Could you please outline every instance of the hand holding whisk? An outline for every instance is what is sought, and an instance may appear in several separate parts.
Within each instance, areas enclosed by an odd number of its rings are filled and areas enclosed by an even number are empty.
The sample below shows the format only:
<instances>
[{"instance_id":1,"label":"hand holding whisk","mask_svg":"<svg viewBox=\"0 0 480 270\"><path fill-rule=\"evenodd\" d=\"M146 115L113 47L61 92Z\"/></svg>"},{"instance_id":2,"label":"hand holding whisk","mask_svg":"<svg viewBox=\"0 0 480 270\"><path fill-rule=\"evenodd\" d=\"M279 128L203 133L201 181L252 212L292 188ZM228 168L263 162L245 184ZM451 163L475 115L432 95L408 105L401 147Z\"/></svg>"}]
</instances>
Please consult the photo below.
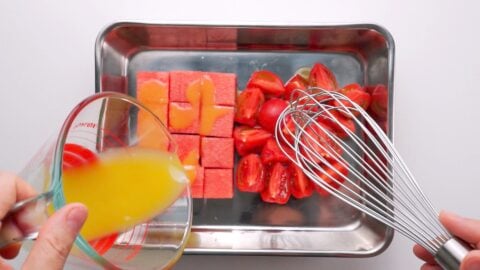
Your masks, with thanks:
<instances>
[{"instance_id":1,"label":"hand holding whisk","mask_svg":"<svg viewBox=\"0 0 480 270\"><path fill-rule=\"evenodd\" d=\"M275 131L277 140L282 150L307 176L324 189L355 208L371 216L417 243L426 249L444 269L451 270L458 269L462 260L471 249L469 245L451 235L438 220L438 214L415 180L413 176L387 136L374 120L358 105L340 93L316 88L305 90L296 90L292 95L293 99L278 119ZM353 119L353 125L346 125L338 119Z\"/></svg>"}]
</instances>

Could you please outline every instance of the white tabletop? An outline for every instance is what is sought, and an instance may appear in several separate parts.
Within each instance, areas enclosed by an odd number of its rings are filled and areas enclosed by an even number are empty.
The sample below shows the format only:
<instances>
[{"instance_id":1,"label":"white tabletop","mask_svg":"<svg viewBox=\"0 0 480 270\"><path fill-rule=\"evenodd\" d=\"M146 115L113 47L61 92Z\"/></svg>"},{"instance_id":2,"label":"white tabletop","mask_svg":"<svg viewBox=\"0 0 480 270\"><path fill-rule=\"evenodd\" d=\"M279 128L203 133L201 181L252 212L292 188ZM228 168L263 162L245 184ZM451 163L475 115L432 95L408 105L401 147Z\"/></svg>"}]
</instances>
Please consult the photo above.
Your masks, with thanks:
<instances>
[{"instance_id":1,"label":"white tabletop","mask_svg":"<svg viewBox=\"0 0 480 270\"><path fill-rule=\"evenodd\" d=\"M156 0L144 1L54 1L0 1L0 170L19 171L44 140L55 131L59 123L78 101L94 92L94 44L96 36L104 26L116 21L220 23L232 24L299 23L377 23L389 30L395 39L396 49L395 61L394 104L395 144L426 193L438 209L447 209L466 215L480 218L478 203L480 156L480 111L476 101L480 99L480 41L478 17L479 1L406 1L356 1L352 0L272 1L247 0L239 1L160 1ZM273 269L277 270L298 269L350 269L389 270L419 269L420 263L411 252L412 243L397 234L388 250L376 257L363 259L284 257L184 256L175 269ZM13 265L20 265L17 259Z\"/></svg>"}]
</instances>

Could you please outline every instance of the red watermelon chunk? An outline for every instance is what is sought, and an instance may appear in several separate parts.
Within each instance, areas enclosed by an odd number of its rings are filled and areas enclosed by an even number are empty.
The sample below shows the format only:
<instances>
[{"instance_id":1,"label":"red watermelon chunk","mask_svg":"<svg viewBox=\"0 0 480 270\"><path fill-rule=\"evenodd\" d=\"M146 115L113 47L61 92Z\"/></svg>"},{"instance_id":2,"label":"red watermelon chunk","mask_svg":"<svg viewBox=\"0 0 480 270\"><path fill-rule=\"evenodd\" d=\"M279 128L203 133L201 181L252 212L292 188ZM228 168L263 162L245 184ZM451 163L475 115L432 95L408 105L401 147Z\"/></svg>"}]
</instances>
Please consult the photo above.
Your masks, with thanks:
<instances>
[{"instance_id":1,"label":"red watermelon chunk","mask_svg":"<svg viewBox=\"0 0 480 270\"><path fill-rule=\"evenodd\" d=\"M137 86L139 81L158 80L168 84L169 80L169 72L161 71L140 71L136 73L137 79Z\"/></svg>"},{"instance_id":2,"label":"red watermelon chunk","mask_svg":"<svg viewBox=\"0 0 480 270\"><path fill-rule=\"evenodd\" d=\"M204 171L203 167L199 166L200 146L200 136L196 135L172 134L172 138L173 138L177 145L177 154L179 158L184 166L187 175L190 180L191 184L192 198L203 198L203 185Z\"/></svg>"},{"instance_id":3,"label":"red watermelon chunk","mask_svg":"<svg viewBox=\"0 0 480 270\"><path fill-rule=\"evenodd\" d=\"M234 143L233 138L222 138L206 137L202 137L201 144L201 158L202 166L209 168L233 168L234 162Z\"/></svg>"},{"instance_id":4,"label":"red watermelon chunk","mask_svg":"<svg viewBox=\"0 0 480 270\"><path fill-rule=\"evenodd\" d=\"M219 105L235 106L236 86L236 75L231 73L202 72L196 71L172 71L170 74L170 93L169 97L171 102L188 102L187 94L187 90L194 82L203 78L211 80L214 86L214 104Z\"/></svg>"},{"instance_id":5,"label":"red watermelon chunk","mask_svg":"<svg viewBox=\"0 0 480 270\"><path fill-rule=\"evenodd\" d=\"M208 107L209 108L202 107L201 114L201 118L199 132L202 136L223 137L229 138L233 136L232 135L234 122L234 107L222 106L216 106Z\"/></svg>"},{"instance_id":6,"label":"red watermelon chunk","mask_svg":"<svg viewBox=\"0 0 480 270\"><path fill-rule=\"evenodd\" d=\"M148 108L167 126L168 114L169 78L169 72L154 72L146 71L137 73L137 86L136 95L139 102ZM158 136L162 135L151 128L155 125L155 119L143 111L138 112L137 127L137 136L141 139L139 144L146 147L163 148L164 146Z\"/></svg>"},{"instance_id":7,"label":"red watermelon chunk","mask_svg":"<svg viewBox=\"0 0 480 270\"><path fill-rule=\"evenodd\" d=\"M200 79L203 73L198 71L170 71L170 92L169 97L171 102L188 102L186 93L188 88L190 84L196 80Z\"/></svg>"},{"instance_id":8,"label":"red watermelon chunk","mask_svg":"<svg viewBox=\"0 0 480 270\"><path fill-rule=\"evenodd\" d=\"M138 72L137 75L137 90L136 95L139 102L153 110L157 106L167 106L169 99L169 72Z\"/></svg>"},{"instance_id":9,"label":"red watermelon chunk","mask_svg":"<svg viewBox=\"0 0 480 270\"><path fill-rule=\"evenodd\" d=\"M215 104L218 105L235 106L236 88L236 75L232 73L225 73L209 72L205 74L211 78L215 86Z\"/></svg>"},{"instance_id":10,"label":"red watermelon chunk","mask_svg":"<svg viewBox=\"0 0 480 270\"><path fill-rule=\"evenodd\" d=\"M200 136L196 135L176 134L172 134L172 137L177 145L177 154L179 158L182 163L186 162L189 164L194 165L199 164L200 148Z\"/></svg>"},{"instance_id":11,"label":"red watermelon chunk","mask_svg":"<svg viewBox=\"0 0 480 270\"><path fill-rule=\"evenodd\" d=\"M188 103L170 102L169 111L169 118L168 125L169 131L174 133L189 134L199 134L199 108L195 107Z\"/></svg>"},{"instance_id":12,"label":"red watermelon chunk","mask_svg":"<svg viewBox=\"0 0 480 270\"><path fill-rule=\"evenodd\" d=\"M192 184L191 182L191 190L192 198L203 198L204 196L204 168L200 166L197 166L196 169L195 179L194 180Z\"/></svg>"},{"instance_id":13,"label":"red watermelon chunk","mask_svg":"<svg viewBox=\"0 0 480 270\"><path fill-rule=\"evenodd\" d=\"M204 177L204 198L221 199L228 199L233 198L233 169L212 169L206 168L204 172L205 172Z\"/></svg>"}]
</instances>

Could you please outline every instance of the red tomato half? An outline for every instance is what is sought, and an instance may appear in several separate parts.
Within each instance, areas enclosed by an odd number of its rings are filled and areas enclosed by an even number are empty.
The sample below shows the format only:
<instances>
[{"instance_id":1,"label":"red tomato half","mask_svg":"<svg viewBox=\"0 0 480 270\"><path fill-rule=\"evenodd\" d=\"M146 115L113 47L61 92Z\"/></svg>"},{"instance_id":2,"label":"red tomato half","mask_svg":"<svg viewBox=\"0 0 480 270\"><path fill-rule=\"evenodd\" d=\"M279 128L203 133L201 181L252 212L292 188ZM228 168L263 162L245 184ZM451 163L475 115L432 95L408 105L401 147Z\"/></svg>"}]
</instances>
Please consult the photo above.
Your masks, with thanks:
<instances>
[{"instance_id":1,"label":"red tomato half","mask_svg":"<svg viewBox=\"0 0 480 270\"><path fill-rule=\"evenodd\" d=\"M307 80L304 79L301 75L297 74L295 74L285 85L285 91L284 98L287 100L295 99L299 96L294 94L292 97L292 93L297 89L305 90L307 88L308 84Z\"/></svg>"},{"instance_id":2,"label":"red tomato half","mask_svg":"<svg viewBox=\"0 0 480 270\"><path fill-rule=\"evenodd\" d=\"M261 70L253 72L247 84L247 88L254 87L261 89L265 95L274 96L281 96L284 94L285 90L283 83L279 76L272 72L267 70Z\"/></svg>"},{"instance_id":3,"label":"red tomato half","mask_svg":"<svg viewBox=\"0 0 480 270\"><path fill-rule=\"evenodd\" d=\"M265 187L265 169L258 154L250 154L241 158L238 164L237 171L237 187L240 191L249 192L261 192Z\"/></svg>"},{"instance_id":4,"label":"red tomato half","mask_svg":"<svg viewBox=\"0 0 480 270\"><path fill-rule=\"evenodd\" d=\"M307 177L300 168L293 163L289 163L289 167L292 179L291 186L291 192L294 197L298 199L299 199L311 196L313 193L314 186L310 179L307 178Z\"/></svg>"},{"instance_id":5,"label":"red tomato half","mask_svg":"<svg viewBox=\"0 0 480 270\"><path fill-rule=\"evenodd\" d=\"M385 85L375 85L377 86L367 88L370 92L371 96L371 100L369 108L369 113L370 111L372 115L380 120L386 120L388 116L388 91Z\"/></svg>"},{"instance_id":6,"label":"red tomato half","mask_svg":"<svg viewBox=\"0 0 480 270\"><path fill-rule=\"evenodd\" d=\"M262 129L258 128L251 128L244 126L240 126L235 128L233 134L235 147L239 155L243 156L247 154L260 151L267 141L272 135Z\"/></svg>"},{"instance_id":7,"label":"red tomato half","mask_svg":"<svg viewBox=\"0 0 480 270\"><path fill-rule=\"evenodd\" d=\"M315 63L312 68L309 75L308 84L311 86L315 87L319 87L326 90L336 90L338 87L337 81L333 72L324 65L319 63Z\"/></svg>"},{"instance_id":8,"label":"red tomato half","mask_svg":"<svg viewBox=\"0 0 480 270\"><path fill-rule=\"evenodd\" d=\"M336 111L330 111L331 115L331 116L326 114L326 113L319 116L318 121L330 127L338 137L343 139L347 137L347 131L345 131L342 127L342 126L348 129L352 132L355 133L356 127L355 128L355 123L353 119L345 117L344 115Z\"/></svg>"},{"instance_id":9,"label":"red tomato half","mask_svg":"<svg viewBox=\"0 0 480 270\"><path fill-rule=\"evenodd\" d=\"M288 169L283 164L279 163L275 163L271 169L268 180L266 188L261 192L261 197L264 202L274 203L281 204L286 204L291 196L291 184L290 173Z\"/></svg>"},{"instance_id":10,"label":"red tomato half","mask_svg":"<svg viewBox=\"0 0 480 270\"><path fill-rule=\"evenodd\" d=\"M63 160L63 170L65 170L90 164L95 163L98 159L96 154L92 151L80 145L71 143L67 143L64 145Z\"/></svg>"},{"instance_id":11,"label":"red tomato half","mask_svg":"<svg viewBox=\"0 0 480 270\"><path fill-rule=\"evenodd\" d=\"M267 131L274 134L276 123L280 115L283 111L288 105L287 101L277 98L272 98L264 103L261 107L258 116L258 123Z\"/></svg>"},{"instance_id":12,"label":"red tomato half","mask_svg":"<svg viewBox=\"0 0 480 270\"><path fill-rule=\"evenodd\" d=\"M370 104L371 99L370 94L363 89L359 84L355 83L351 84L350 84L339 90L340 93L344 95L357 104L365 110L367 110ZM353 105L346 101L342 101L343 104L347 107L353 107ZM334 102L334 106L341 106L338 102ZM353 114L357 116L358 112L354 111Z\"/></svg>"},{"instance_id":13,"label":"red tomato half","mask_svg":"<svg viewBox=\"0 0 480 270\"><path fill-rule=\"evenodd\" d=\"M340 162L337 162L333 164L333 166L339 173L335 172L336 171L331 168L324 165L321 166L325 169L325 173L318 172L317 174L324 182L325 183L336 189L338 189L341 187L340 183L344 183L345 179L344 177L347 177L348 173L348 169L344 164ZM329 192L318 185L314 185L318 193L322 196L327 196L331 194Z\"/></svg>"},{"instance_id":14,"label":"red tomato half","mask_svg":"<svg viewBox=\"0 0 480 270\"><path fill-rule=\"evenodd\" d=\"M282 142L287 142L292 143L294 142L295 130L295 123L291 116L289 114L285 119L285 121L282 121L280 124L280 130L283 136L284 137L280 136L278 137L282 139Z\"/></svg>"},{"instance_id":15,"label":"red tomato half","mask_svg":"<svg viewBox=\"0 0 480 270\"><path fill-rule=\"evenodd\" d=\"M303 155L313 162L320 163L322 160L318 155L324 158L329 159L335 159L337 155L341 155L342 150L338 144L333 141L333 139L324 131L330 132L334 132L330 127L324 124L319 123L326 131L322 130L319 126L313 124L308 126L305 128L306 134L302 134L300 140L303 144L300 150ZM309 151L310 149L313 153Z\"/></svg>"},{"instance_id":16,"label":"red tomato half","mask_svg":"<svg viewBox=\"0 0 480 270\"><path fill-rule=\"evenodd\" d=\"M236 103L235 122L253 127L256 125L256 121L258 112L261 106L264 102L264 96L262 92L259 88L248 88L241 92L237 99Z\"/></svg>"},{"instance_id":17,"label":"red tomato half","mask_svg":"<svg viewBox=\"0 0 480 270\"><path fill-rule=\"evenodd\" d=\"M277 162L287 162L290 160L289 159L282 151L274 138L271 138L267 140L267 141L261 152L261 159L262 163L267 165L270 164ZM289 155L294 156L293 152L290 151L288 147L285 146L282 148L290 152Z\"/></svg>"}]
</instances>

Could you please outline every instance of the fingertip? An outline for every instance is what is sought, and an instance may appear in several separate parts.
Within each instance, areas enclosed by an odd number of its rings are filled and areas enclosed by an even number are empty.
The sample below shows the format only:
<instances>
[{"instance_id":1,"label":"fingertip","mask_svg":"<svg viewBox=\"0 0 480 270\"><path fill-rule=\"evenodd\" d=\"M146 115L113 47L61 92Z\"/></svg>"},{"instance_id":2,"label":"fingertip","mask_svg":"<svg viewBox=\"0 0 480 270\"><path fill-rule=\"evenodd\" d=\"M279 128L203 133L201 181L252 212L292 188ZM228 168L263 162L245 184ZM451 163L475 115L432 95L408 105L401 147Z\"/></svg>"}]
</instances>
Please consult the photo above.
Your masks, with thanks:
<instances>
[{"instance_id":1,"label":"fingertip","mask_svg":"<svg viewBox=\"0 0 480 270\"><path fill-rule=\"evenodd\" d=\"M76 234L79 232L86 220L88 215L88 209L83 204L77 203L73 203L68 206L72 209L69 209L66 215L66 222L70 229Z\"/></svg>"},{"instance_id":2,"label":"fingertip","mask_svg":"<svg viewBox=\"0 0 480 270\"><path fill-rule=\"evenodd\" d=\"M415 244L412 248L413 253L418 256L417 254L421 253L423 249L422 247L417 244Z\"/></svg>"},{"instance_id":3,"label":"fingertip","mask_svg":"<svg viewBox=\"0 0 480 270\"><path fill-rule=\"evenodd\" d=\"M421 246L417 244L413 246L413 252L415 255L415 256L424 261L428 264L435 264L435 260L433 256L424 248Z\"/></svg>"},{"instance_id":4,"label":"fingertip","mask_svg":"<svg viewBox=\"0 0 480 270\"><path fill-rule=\"evenodd\" d=\"M455 213L447 210L441 210L439 213L439 218L441 221L445 219L457 219L462 218L462 217Z\"/></svg>"},{"instance_id":5,"label":"fingertip","mask_svg":"<svg viewBox=\"0 0 480 270\"><path fill-rule=\"evenodd\" d=\"M87 208L83 205L79 203L72 203L63 207L50 216L39 232L39 236L24 264L25 268L32 267L32 269L62 269L74 242L83 224L86 220L88 213Z\"/></svg>"},{"instance_id":6,"label":"fingertip","mask_svg":"<svg viewBox=\"0 0 480 270\"><path fill-rule=\"evenodd\" d=\"M475 250L470 252L469 252L462 262L460 269L463 270L480 270L480 250Z\"/></svg>"},{"instance_id":7,"label":"fingertip","mask_svg":"<svg viewBox=\"0 0 480 270\"><path fill-rule=\"evenodd\" d=\"M477 228L480 228L480 220L477 220L460 216L458 214L443 210L439 215L439 220L450 233L459 238L467 242L472 244L476 244L480 243L480 230Z\"/></svg>"}]
</instances>

